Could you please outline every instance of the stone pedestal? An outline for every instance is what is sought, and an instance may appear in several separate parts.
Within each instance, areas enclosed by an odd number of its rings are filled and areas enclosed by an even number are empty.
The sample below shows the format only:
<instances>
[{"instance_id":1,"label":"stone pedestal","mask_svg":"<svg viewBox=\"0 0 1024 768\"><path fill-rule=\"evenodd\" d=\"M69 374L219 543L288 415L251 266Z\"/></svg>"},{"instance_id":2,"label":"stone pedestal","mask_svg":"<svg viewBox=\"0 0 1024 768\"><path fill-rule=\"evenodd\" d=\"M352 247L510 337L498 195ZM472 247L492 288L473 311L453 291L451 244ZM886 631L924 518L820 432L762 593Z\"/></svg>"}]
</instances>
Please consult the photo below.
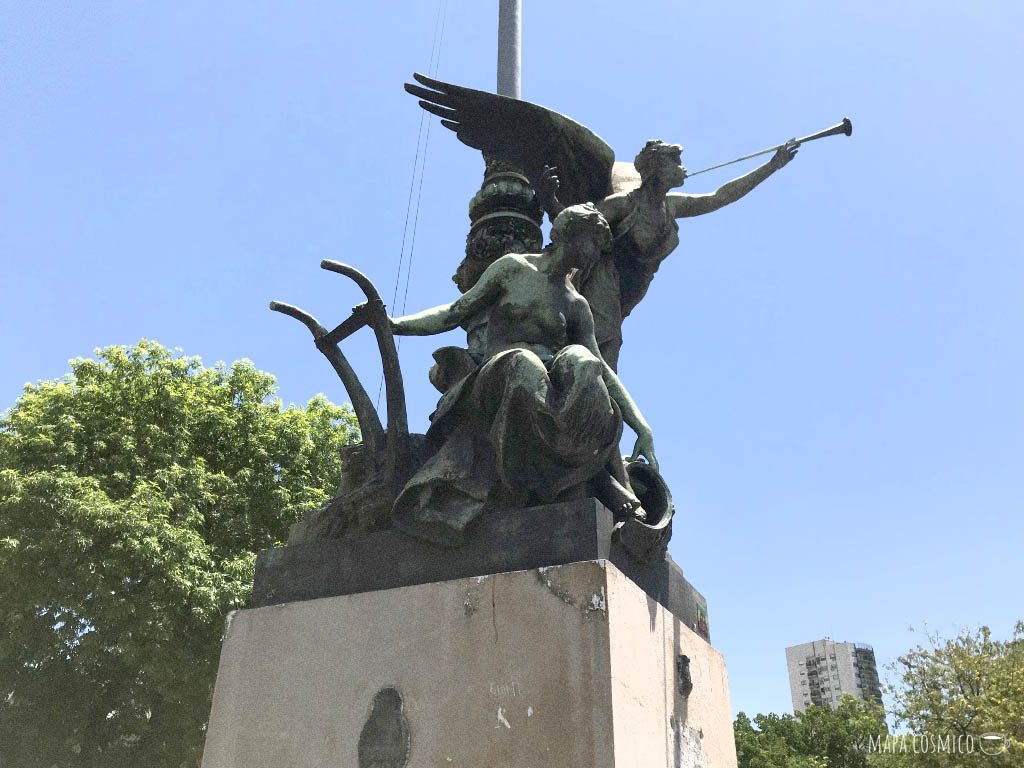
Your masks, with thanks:
<instances>
[{"instance_id":1,"label":"stone pedestal","mask_svg":"<svg viewBox=\"0 0 1024 768\"><path fill-rule=\"evenodd\" d=\"M203 768L403 768L641 768L736 767L726 670L720 654L607 559L587 561L266 606L234 613L225 639L203 763Z\"/></svg>"},{"instance_id":2,"label":"stone pedestal","mask_svg":"<svg viewBox=\"0 0 1024 768\"><path fill-rule=\"evenodd\" d=\"M344 538L264 550L257 558L252 607L321 598L592 560L609 559L638 586L706 640L710 641L706 600L684 577L682 571L668 556L645 563L637 562L619 542L612 514L593 498L486 514L472 525L466 544L452 550L415 539L393 529L357 533Z\"/></svg>"}]
</instances>

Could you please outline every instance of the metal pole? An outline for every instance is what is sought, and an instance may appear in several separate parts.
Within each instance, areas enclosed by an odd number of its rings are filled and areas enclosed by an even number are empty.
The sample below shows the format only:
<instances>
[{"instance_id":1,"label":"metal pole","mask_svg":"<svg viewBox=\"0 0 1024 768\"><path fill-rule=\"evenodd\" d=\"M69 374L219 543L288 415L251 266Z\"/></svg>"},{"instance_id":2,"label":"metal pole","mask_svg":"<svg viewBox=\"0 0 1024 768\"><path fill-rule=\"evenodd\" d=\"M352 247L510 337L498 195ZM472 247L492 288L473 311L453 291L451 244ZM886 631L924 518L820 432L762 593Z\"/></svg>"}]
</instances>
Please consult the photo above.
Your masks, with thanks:
<instances>
[{"instance_id":1,"label":"metal pole","mask_svg":"<svg viewBox=\"0 0 1024 768\"><path fill-rule=\"evenodd\" d=\"M497 94L517 99L521 98L521 21L522 11L521 0L499 0L498 49L497 72Z\"/></svg>"}]
</instances>

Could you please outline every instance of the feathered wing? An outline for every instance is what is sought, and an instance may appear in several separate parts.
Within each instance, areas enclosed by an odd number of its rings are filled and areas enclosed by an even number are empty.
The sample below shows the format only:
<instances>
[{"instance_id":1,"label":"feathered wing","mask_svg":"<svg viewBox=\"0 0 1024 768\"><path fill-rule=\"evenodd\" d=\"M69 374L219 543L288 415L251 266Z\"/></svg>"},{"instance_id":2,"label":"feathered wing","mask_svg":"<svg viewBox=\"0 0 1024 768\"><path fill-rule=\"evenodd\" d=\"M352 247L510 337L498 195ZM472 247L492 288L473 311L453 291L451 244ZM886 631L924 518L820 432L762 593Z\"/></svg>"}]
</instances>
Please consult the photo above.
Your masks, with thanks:
<instances>
[{"instance_id":1,"label":"feathered wing","mask_svg":"<svg viewBox=\"0 0 1024 768\"><path fill-rule=\"evenodd\" d=\"M614 152L599 136L570 118L533 103L442 82L416 73L413 77L425 87L406 83L405 90L418 97L420 106L441 118L442 125L454 131L462 142L492 157L517 167L536 185L545 165L557 167L560 181L558 196L563 206L600 201L612 192L612 171Z\"/></svg>"}]
</instances>

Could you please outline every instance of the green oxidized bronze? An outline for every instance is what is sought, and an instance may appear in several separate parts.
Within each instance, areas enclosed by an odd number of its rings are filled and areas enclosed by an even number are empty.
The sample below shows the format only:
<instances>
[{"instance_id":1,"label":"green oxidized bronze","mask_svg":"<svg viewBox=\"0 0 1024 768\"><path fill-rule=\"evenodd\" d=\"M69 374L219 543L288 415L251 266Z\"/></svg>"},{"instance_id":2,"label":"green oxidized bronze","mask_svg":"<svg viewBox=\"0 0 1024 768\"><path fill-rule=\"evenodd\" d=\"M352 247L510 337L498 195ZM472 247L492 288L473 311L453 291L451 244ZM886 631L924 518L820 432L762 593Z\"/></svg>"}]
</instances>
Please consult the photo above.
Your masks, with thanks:
<instances>
[{"instance_id":1,"label":"green oxidized bronze","mask_svg":"<svg viewBox=\"0 0 1024 768\"><path fill-rule=\"evenodd\" d=\"M708 194L692 195L669 192L683 184L687 174L680 161L682 146L649 140L632 164L616 162L613 150L595 133L564 115L532 103L446 83L415 74L420 85L406 84L406 90L419 98L421 107L442 118L442 124L456 132L461 141L517 168L537 191L539 205L553 218L567 205L593 201L610 224L615 244L599 263L574 275L574 282L590 303L595 319L595 333L604 359L616 370L622 341L621 325L635 306L643 299L661 261L679 245L677 219L705 214L736 201L794 158L799 142L794 140L778 147L770 161Z\"/></svg>"},{"instance_id":2,"label":"green oxidized bronze","mask_svg":"<svg viewBox=\"0 0 1024 768\"><path fill-rule=\"evenodd\" d=\"M486 268L499 257L509 253L526 253L540 250L543 244L541 225L543 214L529 180L513 167L500 161L487 159L485 177L480 189L468 204L471 227L466 240L466 256L452 278L462 293L469 290Z\"/></svg>"},{"instance_id":3,"label":"green oxidized bronze","mask_svg":"<svg viewBox=\"0 0 1024 768\"><path fill-rule=\"evenodd\" d=\"M552 246L538 254L507 254L489 266L469 291L452 303L391 321L394 333L404 335L431 335L451 330L476 317L486 317L486 333L479 353L465 351L462 360L454 363L462 377L440 374L439 379L453 382L443 395L426 436L429 457L400 493L392 513L397 524L411 532L441 540L461 539L467 526L489 506L516 507L552 502L581 494L596 496L620 518L645 515L633 491L617 449L623 420L638 434L633 459L643 455L656 470L651 430L614 371L602 360L593 331L593 318L588 304L569 282L570 271L590 268L611 245L610 227L593 205L566 208L552 226Z\"/></svg>"},{"instance_id":4,"label":"green oxidized bronze","mask_svg":"<svg viewBox=\"0 0 1024 768\"><path fill-rule=\"evenodd\" d=\"M658 473L651 429L616 374L601 357L589 304L570 281L571 272L590 269L612 245L610 226L594 205L565 208L551 227L552 244L539 253L506 254L492 262L468 291L451 303L401 318L388 318L376 290L362 274L347 265L326 261L321 266L353 279L368 297L348 319L330 332L298 308L274 302L271 308L302 320L349 390L365 441L346 452L344 484L333 499L293 528L290 545L341 536L353 530L395 526L414 536L450 546L464 542L474 521L487 512L594 496L610 509L620 523L623 544L639 559L662 558L671 532L671 498ZM443 394L425 436L407 434L404 391L392 335L432 335L474 322L479 334L469 349L448 347L437 350L431 380ZM384 431L365 393L337 345L365 324L373 328L383 357L388 399L388 427ZM638 435L632 456L625 462L617 452L624 421ZM657 508L650 524L641 497Z\"/></svg>"}]
</instances>

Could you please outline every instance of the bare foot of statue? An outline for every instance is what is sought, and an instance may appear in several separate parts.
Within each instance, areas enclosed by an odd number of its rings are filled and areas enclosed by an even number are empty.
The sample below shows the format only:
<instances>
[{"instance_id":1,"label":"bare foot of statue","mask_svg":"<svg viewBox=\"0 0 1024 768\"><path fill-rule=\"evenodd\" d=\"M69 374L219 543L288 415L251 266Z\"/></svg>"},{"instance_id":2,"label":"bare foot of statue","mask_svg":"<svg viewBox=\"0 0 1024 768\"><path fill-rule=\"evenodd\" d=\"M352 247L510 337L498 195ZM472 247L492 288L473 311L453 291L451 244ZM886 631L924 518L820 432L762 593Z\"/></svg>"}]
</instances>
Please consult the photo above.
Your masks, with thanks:
<instances>
[{"instance_id":1,"label":"bare foot of statue","mask_svg":"<svg viewBox=\"0 0 1024 768\"><path fill-rule=\"evenodd\" d=\"M628 503L623 505L620 518L625 519L633 518L640 522L646 522L647 519L647 515L638 499L635 503Z\"/></svg>"},{"instance_id":2,"label":"bare foot of statue","mask_svg":"<svg viewBox=\"0 0 1024 768\"><path fill-rule=\"evenodd\" d=\"M605 472L600 478L596 479L596 494L599 501L612 511L616 521L627 520L631 518L646 522L647 516L641 502L631 490L623 485L609 473Z\"/></svg>"}]
</instances>

